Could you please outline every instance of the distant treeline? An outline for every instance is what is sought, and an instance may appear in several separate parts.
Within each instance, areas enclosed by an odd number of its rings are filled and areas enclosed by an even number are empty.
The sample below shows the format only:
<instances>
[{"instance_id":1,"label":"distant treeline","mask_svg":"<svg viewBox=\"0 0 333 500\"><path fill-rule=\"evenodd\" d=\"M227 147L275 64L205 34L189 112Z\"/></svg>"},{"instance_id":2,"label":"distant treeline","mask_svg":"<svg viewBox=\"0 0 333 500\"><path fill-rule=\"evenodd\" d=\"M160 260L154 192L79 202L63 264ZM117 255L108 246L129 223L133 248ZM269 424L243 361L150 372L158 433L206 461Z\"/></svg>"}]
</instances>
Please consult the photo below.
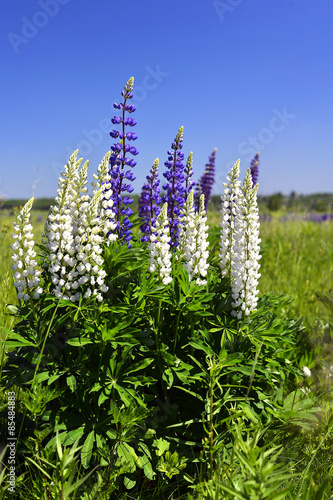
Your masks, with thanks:
<instances>
[{"instance_id":1,"label":"distant treeline","mask_svg":"<svg viewBox=\"0 0 333 500\"><path fill-rule=\"evenodd\" d=\"M258 203L260 211L276 211L282 209L297 212L304 212L306 211L324 213L322 212L332 212L333 208L333 194L327 193L321 193L306 195L298 194L295 192L291 192L290 195L284 195L281 193L275 193L271 195L258 195ZM27 199L13 199L9 200L0 200L0 209L14 209L14 207L21 207L26 203ZM33 207L36 210L43 210L48 211L50 207L54 202L53 198L36 198ZM212 211L220 210L220 195L213 195L209 202L208 209ZM134 201L132 205L133 212L138 210L138 201L139 195L133 195Z\"/></svg>"}]
</instances>

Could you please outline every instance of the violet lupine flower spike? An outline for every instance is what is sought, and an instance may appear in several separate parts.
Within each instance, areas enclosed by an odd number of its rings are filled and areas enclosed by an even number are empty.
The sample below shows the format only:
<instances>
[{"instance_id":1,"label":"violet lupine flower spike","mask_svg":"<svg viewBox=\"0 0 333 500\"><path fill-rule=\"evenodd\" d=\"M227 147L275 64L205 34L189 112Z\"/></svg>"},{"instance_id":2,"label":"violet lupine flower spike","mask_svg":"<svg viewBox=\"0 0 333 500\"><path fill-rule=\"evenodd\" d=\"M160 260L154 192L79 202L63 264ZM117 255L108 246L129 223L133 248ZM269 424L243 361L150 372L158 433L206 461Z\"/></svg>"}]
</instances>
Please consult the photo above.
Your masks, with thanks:
<instances>
[{"instance_id":1,"label":"violet lupine flower spike","mask_svg":"<svg viewBox=\"0 0 333 500\"><path fill-rule=\"evenodd\" d=\"M129 242L131 239L131 230L132 224L129 217L134 212L128 207L134 200L129 196L123 196L124 192L130 193L134 190L130 183L123 182L125 179L131 182L136 179L131 170L124 170L128 167L133 168L136 164L133 158L126 157L128 154L135 156L139 153L135 147L130 145L130 141L137 140L137 135L133 132L126 132L126 126L133 127L137 122L131 117L126 117L126 112L133 113L136 109L133 105L126 102L133 97L132 92L135 78L131 77L126 84L121 94L124 99L124 103L113 103L114 108L122 111L121 116L114 116L111 120L113 124L117 125L121 124L122 128L120 132L116 130L111 131L109 135L115 139L119 138L119 143L114 143L111 148L110 163L111 186L113 205L112 209L114 210L117 226L117 232L119 239L125 241L130 248Z\"/></svg>"},{"instance_id":2,"label":"violet lupine flower spike","mask_svg":"<svg viewBox=\"0 0 333 500\"><path fill-rule=\"evenodd\" d=\"M161 199L159 195L160 191L158 173L159 159L156 158L148 176L146 176L147 182L143 186L140 198L139 199L139 217L144 219L144 221L140 228L143 234L141 241L150 241L151 229L155 224L156 219L160 212L160 207L158 206L161 202Z\"/></svg>"},{"instance_id":3,"label":"violet lupine flower spike","mask_svg":"<svg viewBox=\"0 0 333 500\"><path fill-rule=\"evenodd\" d=\"M163 185L163 189L166 191L166 195L162 199L164 203L168 203L168 216L170 231L170 244L171 248L176 248L178 245L178 236L181 214L181 210L185 202L185 188L183 185L185 179L184 174L184 166L183 162L184 158L184 153L181 153L183 137L183 127L180 127L170 150L168 150L168 160L164 164L168 170L162 174L168 181Z\"/></svg>"},{"instance_id":4,"label":"violet lupine flower spike","mask_svg":"<svg viewBox=\"0 0 333 500\"><path fill-rule=\"evenodd\" d=\"M215 161L217 149L215 147L205 167L205 170L198 183L195 196L195 205L199 207L199 201L201 194L205 194L205 211L207 211L208 202L210 198L215 179Z\"/></svg>"},{"instance_id":5,"label":"violet lupine flower spike","mask_svg":"<svg viewBox=\"0 0 333 500\"><path fill-rule=\"evenodd\" d=\"M259 175L259 167L258 169L259 163L259 152L257 152L251 163L250 167L252 179L252 187L253 187L257 184Z\"/></svg>"},{"instance_id":6,"label":"violet lupine flower spike","mask_svg":"<svg viewBox=\"0 0 333 500\"><path fill-rule=\"evenodd\" d=\"M185 194L186 198L187 198L189 194L193 189L195 184L195 180L191 180L191 178L193 174L193 154L191 151L190 153L187 160L184 172L185 172Z\"/></svg>"}]
</instances>

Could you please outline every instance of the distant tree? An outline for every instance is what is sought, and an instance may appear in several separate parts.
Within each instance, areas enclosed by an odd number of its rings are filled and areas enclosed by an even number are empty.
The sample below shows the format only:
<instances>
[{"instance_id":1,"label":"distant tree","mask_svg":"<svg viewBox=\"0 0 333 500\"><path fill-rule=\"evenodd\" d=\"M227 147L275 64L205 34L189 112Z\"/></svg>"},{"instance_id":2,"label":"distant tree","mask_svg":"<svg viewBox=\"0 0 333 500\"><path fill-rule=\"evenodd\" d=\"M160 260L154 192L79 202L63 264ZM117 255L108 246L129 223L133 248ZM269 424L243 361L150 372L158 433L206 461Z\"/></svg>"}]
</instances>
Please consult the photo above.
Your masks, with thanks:
<instances>
[{"instance_id":1,"label":"distant tree","mask_svg":"<svg viewBox=\"0 0 333 500\"><path fill-rule=\"evenodd\" d=\"M267 205L268 209L272 211L276 211L280 209L281 207L281 202L283 195L280 193L275 193L267 198Z\"/></svg>"}]
</instances>

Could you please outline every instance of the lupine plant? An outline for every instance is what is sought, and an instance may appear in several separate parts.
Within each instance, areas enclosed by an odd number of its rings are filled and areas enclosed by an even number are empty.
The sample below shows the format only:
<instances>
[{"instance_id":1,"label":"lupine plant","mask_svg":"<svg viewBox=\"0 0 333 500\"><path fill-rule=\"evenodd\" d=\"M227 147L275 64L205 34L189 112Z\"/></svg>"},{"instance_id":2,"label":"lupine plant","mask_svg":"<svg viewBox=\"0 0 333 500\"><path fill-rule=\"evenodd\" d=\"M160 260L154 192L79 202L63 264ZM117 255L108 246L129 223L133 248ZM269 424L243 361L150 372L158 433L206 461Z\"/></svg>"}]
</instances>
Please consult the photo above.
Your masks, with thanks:
<instances>
[{"instance_id":1,"label":"lupine plant","mask_svg":"<svg viewBox=\"0 0 333 500\"><path fill-rule=\"evenodd\" d=\"M199 199L202 193L205 197L205 201L204 208L206 212L207 210L208 204L211 194L215 179L215 163L217 148L214 149L205 167L205 170L198 182L196 187L195 200L195 204L199 207Z\"/></svg>"},{"instance_id":2,"label":"lupine plant","mask_svg":"<svg viewBox=\"0 0 333 500\"><path fill-rule=\"evenodd\" d=\"M156 219L160 212L160 207L161 199L159 194L160 192L160 186L159 188L160 181L158 178L158 171L159 159L157 158L154 162L151 170L148 176L146 176L147 181L144 185L139 200L139 217L143 219L143 222L140 227L143 234L141 241L149 241L151 233L151 227L155 225Z\"/></svg>"},{"instance_id":3,"label":"lupine plant","mask_svg":"<svg viewBox=\"0 0 333 500\"><path fill-rule=\"evenodd\" d=\"M40 279L41 271L37 269L36 253L34 249L35 242L33 241L32 226L30 223L30 214L34 199L32 197L27 204L23 208L17 218L17 220L14 224L14 232L11 237L15 240L11 247L13 251L12 258L13 264L11 268L14 274L14 285L17 291L18 299L30 300L31 298L38 299L44 290L40 287Z\"/></svg>"},{"instance_id":4,"label":"lupine plant","mask_svg":"<svg viewBox=\"0 0 333 500\"><path fill-rule=\"evenodd\" d=\"M252 180L252 184L253 188L258 182L259 174L259 152L257 152L255 156L251 162L250 168L251 172Z\"/></svg>"},{"instance_id":5,"label":"lupine plant","mask_svg":"<svg viewBox=\"0 0 333 500\"><path fill-rule=\"evenodd\" d=\"M185 178L184 171L185 166L183 162L184 158L184 154L181 150L183 146L183 127L180 127L168 153L168 160L163 164L167 167L167 171L162 174L168 181L162 185L166 193L162 198L164 203L168 202L168 216L170 231L170 244L172 248L178 247L179 227L181 215L181 210L185 203L186 193L186 188L184 185ZM188 169L188 179L191 166L189 162Z\"/></svg>"},{"instance_id":6,"label":"lupine plant","mask_svg":"<svg viewBox=\"0 0 333 500\"><path fill-rule=\"evenodd\" d=\"M271 439L272 429L276 429L284 436L309 431L317 424L320 411L314 393L300 390L313 379L302 366L306 365L303 345L301 362L300 351L303 328L300 321L286 319L283 310L285 298L271 295L258 296L260 245L257 200L257 184L253 188L250 168L242 185L239 179L240 166L238 160L228 175L222 196L219 251L215 252L205 210L205 194L201 193L198 207L194 202L191 152L185 168L182 149L183 131L181 126L169 152L166 165L163 205L159 206L158 160L154 162L141 196L140 218L131 213L124 191L131 192L133 160L127 154L138 154L129 143L137 137L125 128L136 123L125 115L135 110L128 102L132 97L133 79L129 79L122 94L124 101L114 106L122 112L111 120L122 129L110 133L118 141L103 158L93 179L91 196L87 188L87 162L82 165L75 150L60 176L57 196L47 218L43 245L34 244L30 219L33 199L29 200L18 216L13 235L13 272L19 305L8 306L16 325L13 330L4 328L2 386L17 394L17 498L98 498L102 500L125 498L149 499L186 498L245 498L277 500L291 491L298 499L304 490L315 491L304 475L299 479L288 473L278 443ZM306 475L312 466L312 460L306 467ZM142 234L135 231L141 225Z\"/></svg>"},{"instance_id":7,"label":"lupine plant","mask_svg":"<svg viewBox=\"0 0 333 500\"><path fill-rule=\"evenodd\" d=\"M129 243L131 239L131 230L132 224L129 218L133 211L127 206L133 203L133 198L127 195L123 195L124 192L133 193L133 188L131 184L126 181L133 182L135 177L131 170L125 170L129 167L132 168L136 165L136 161L127 155L136 156L138 152L137 148L130 143L137 139L137 135L131 131L126 131L126 127L132 128L137 124L136 120L131 117L127 117L126 113L132 114L136 109L134 105L127 103L133 96L132 92L135 78L131 77L126 84L121 94L124 99L122 103L113 103L114 108L121 111L121 116L117 115L112 118L112 124L117 125L121 125L121 131L114 129L110 132L110 136L115 139L119 139L119 142L115 143L111 146L110 165L111 184L113 207L116 216L117 232L119 238Z\"/></svg>"}]
</instances>

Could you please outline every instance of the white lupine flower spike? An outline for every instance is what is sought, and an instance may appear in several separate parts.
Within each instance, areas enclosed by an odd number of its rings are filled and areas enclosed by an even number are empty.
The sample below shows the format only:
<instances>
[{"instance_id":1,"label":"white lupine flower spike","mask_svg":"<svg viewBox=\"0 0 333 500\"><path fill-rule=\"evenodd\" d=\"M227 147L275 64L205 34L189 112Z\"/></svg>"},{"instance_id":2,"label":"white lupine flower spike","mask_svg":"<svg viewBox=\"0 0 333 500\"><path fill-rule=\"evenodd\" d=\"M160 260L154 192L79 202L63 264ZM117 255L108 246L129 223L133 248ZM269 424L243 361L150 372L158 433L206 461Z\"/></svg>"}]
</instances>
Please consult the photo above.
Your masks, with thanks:
<instances>
[{"instance_id":1,"label":"white lupine flower spike","mask_svg":"<svg viewBox=\"0 0 333 500\"><path fill-rule=\"evenodd\" d=\"M161 282L166 285L172 281L171 272L171 256L169 240L169 231L167 211L168 205L166 202L163 206L161 211L156 220L155 227L152 227L152 232L156 234L151 234L148 247L150 255L148 271L151 273L157 271Z\"/></svg>"},{"instance_id":2,"label":"white lupine flower spike","mask_svg":"<svg viewBox=\"0 0 333 500\"><path fill-rule=\"evenodd\" d=\"M204 195L200 195L199 210L195 213L193 201L194 201L194 193L192 190L187 197L183 218L184 222L181 228L180 235L180 239L179 258L185 260L184 265L189 274L189 282L196 277L196 283L200 285L205 285L207 272L208 266L207 261L209 254L207 250L208 246L207 237L208 239L208 227L206 224L207 219L205 215L204 204Z\"/></svg>"},{"instance_id":3,"label":"white lupine flower spike","mask_svg":"<svg viewBox=\"0 0 333 500\"><path fill-rule=\"evenodd\" d=\"M235 220L237 207L242 196L241 188L241 184L239 180L240 160L237 160L228 174L226 183L223 183L224 191L223 195L221 197L221 204L220 243L219 241L220 251L219 255L220 259L220 265L222 276L227 276L231 274L232 260L232 255L234 246L235 228Z\"/></svg>"},{"instance_id":4,"label":"white lupine flower spike","mask_svg":"<svg viewBox=\"0 0 333 500\"><path fill-rule=\"evenodd\" d=\"M93 174L94 181L92 182L93 192L94 196L101 188L104 191L100 199L101 218L103 219L103 231L106 237L106 243L109 244L117 239L117 234L114 232L117 226L115 220L115 214L112 209L113 205L111 185L111 177L109 173L109 165L110 151L103 158L97 170L97 174Z\"/></svg>"},{"instance_id":5,"label":"white lupine flower spike","mask_svg":"<svg viewBox=\"0 0 333 500\"><path fill-rule=\"evenodd\" d=\"M179 245L177 249L176 259L182 260L185 256L185 248L187 244L187 232L189 228L195 229L195 217L194 198L194 194L192 190L188 195L186 199L185 205L181 211L182 217L180 218L179 241Z\"/></svg>"},{"instance_id":6,"label":"white lupine flower spike","mask_svg":"<svg viewBox=\"0 0 333 500\"><path fill-rule=\"evenodd\" d=\"M259 217L257 201L257 197L258 183L252 188L252 181L251 170L248 168L244 181L242 190L243 194L236 207L235 228L234 242L232 255L231 274L232 279L233 315L236 315L239 319L250 314L251 311L256 310L259 292L258 287L258 282L260 277L259 270L260 266L259 262L260 258Z\"/></svg>"},{"instance_id":7,"label":"white lupine flower spike","mask_svg":"<svg viewBox=\"0 0 333 500\"><path fill-rule=\"evenodd\" d=\"M73 269L76 263L75 252L75 248L78 240L80 239L79 234L74 235L74 232L80 233L80 221L77 200L81 193L78 193L78 189L81 189L84 176L79 174L79 168L82 158L77 161L78 149L71 156L59 178L58 187L58 195L55 199L56 205L52 206L45 225L45 230L46 246L50 252L49 257L49 261L45 264L51 274L51 279L54 286L52 291L57 298L71 299L71 281L76 278L78 272Z\"/></svg>"},{"instance_id":8,"label":"white lupine flower spike","mask_svg":"<svg viewBox=\"0 0 333 500\"><path fill-rule=\"evenodd\" d=\"M30 223L30 214L34 198L31 198L25 205L20 212L14 225L14 232L11 236L15 240L11 247L14 252L12 256L13 264L11 267L14 273L14 285L17 291L18 299L23 299L26 301L32 298L38 299L43 290L40 286L40 279L41 271L37 269L36 253L34 250L34 243L32 231L32 226Z\"/></svg>"},{"instance_id":9,"label":"white lupine flower spike","mask_svg":"<svg viewBox=\"0 0 333 500\"><path fill-rule=\"evenodd\" d=\"M87 284L84 288L84 296L97 295L98 300L102 300L101 292L108 291L104 282L105 272L101 270L103 262L101 255L103 242L109 244L116 239L116 235L112 233L116 227L112 207L110 177L108 170L108 155L105 155L98 169L98 174L93 177L98 181L93 184L95 188L93 200L87 193L87 181L88 161L79 169L82 159L77 160L77 150L71 156L64 170L59 179L58 195L56 199L57 204L51 208L45 227L46 246L50 253L46 265L51 275L51 279L54 286L51 291L56 297L70 300L74 302L78 301L83 293L81 287Z\"/></svg>"},{"instance_id":10,"label":"white lupine flower spike","mask_svg":"<svg viewBox=\"0 0 333 500\"><path fill-rule=\"evenodd\" d=\"M80 237L80 242L77 248L77 258L78 264L76 268L78 275L76 280L71 286L75 290L83 286L85 287L84 297L96 296L98 301L102 301L103 297L102 293L106 292L108 288L104 283L104 279L106 275L105 271L102 267L104 261L101 255L103 250L102 246L105 239L101 226L104 222L101 218L101 210L100 201L103 195L103 188L96 192L89 205L82 219L82 233ZM75 294L69 298L74 301L77 300L77 295ZM79 290L77 293L80 294Z\"/></svg>"}]
</instances>

